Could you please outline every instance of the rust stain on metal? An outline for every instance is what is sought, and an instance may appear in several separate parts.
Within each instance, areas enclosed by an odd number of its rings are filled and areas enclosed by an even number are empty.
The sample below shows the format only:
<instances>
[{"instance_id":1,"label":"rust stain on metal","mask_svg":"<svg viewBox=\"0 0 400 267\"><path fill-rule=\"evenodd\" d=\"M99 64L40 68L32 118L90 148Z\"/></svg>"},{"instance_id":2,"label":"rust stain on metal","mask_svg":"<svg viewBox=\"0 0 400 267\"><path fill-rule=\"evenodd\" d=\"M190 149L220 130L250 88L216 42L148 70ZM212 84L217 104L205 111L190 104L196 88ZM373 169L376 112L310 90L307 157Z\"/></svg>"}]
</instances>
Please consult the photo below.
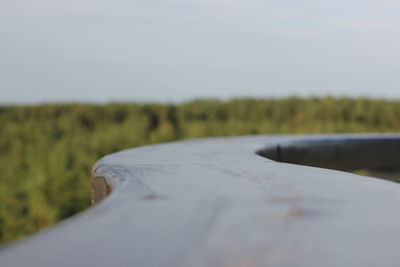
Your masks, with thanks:
<instances>
[{"instance_id":1,"label":"rust stain on metal","mask_svg":"<svg viewBox=\"0 0 400 267\"><path fill-rule=\"evenodd\" d=\"M158 198L159 198L159 196L155 194L146 194L148 195L145 195L140 199L145 200L152 200Z\"/></svg>"},{"instance_id":2,"label":"rust stain on metal","mask_svg":"<svg viewBox=\"0 0 400 267\"><path fill-rule=\"evenodd\" d=\"M91 189L92 197L91 195L92 205L98 204L97 203L99 202L105 198L106 196L110 194L111 190L111 188L106 181L105 177L98 177L92 176L91 183Z\"/></svg>"},{"instance_id":3,"label":"rust stain on metal","mask_svg":"<svg viewBox=\"0 0 400 267\"><path fill-rule=\"evenodd\" d=\"M300 208L293 208L288 212L287 216L291 218L302 217L308 216L312 214L310 211Z\"/></svg>"}]
</instances>

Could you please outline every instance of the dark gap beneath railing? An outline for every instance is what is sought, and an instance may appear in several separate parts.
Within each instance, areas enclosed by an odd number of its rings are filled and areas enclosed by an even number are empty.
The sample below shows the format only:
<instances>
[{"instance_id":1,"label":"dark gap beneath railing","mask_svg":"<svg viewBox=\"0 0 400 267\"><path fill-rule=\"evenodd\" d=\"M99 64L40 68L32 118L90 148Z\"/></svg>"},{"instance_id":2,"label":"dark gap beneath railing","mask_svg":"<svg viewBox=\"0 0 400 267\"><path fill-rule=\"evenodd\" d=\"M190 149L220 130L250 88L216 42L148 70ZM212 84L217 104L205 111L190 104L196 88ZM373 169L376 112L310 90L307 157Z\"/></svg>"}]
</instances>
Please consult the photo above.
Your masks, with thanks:
<instances>
[{"instance_id":1,"label":"dark gap beneath railing","mask_svg":"<svg viewBox=\"0 0 400 267\"><path fill-rule=\"evenodd\" d=\"M341 138L309 139L281 143L273 147L268 147L256 152L258 154L264 157L280 162L325 168L351 172L357 174L371 176L398 182L400 181L400 138L396 137L386 137L380 138L363 137L359 138L351 138L345 139Z\"/></svg>"}]
</instances>

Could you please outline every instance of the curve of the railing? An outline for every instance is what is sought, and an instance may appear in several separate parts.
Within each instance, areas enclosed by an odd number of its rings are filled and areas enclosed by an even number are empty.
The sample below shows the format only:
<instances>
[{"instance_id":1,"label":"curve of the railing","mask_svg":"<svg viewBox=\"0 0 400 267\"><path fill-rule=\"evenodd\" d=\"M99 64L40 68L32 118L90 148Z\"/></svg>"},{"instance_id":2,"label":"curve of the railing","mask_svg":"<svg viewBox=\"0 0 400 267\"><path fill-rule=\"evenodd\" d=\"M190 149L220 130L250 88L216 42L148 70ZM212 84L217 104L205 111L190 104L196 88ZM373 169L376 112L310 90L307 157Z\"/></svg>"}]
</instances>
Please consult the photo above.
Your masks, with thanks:
<instances>
[{"instance_id":1,"label":"curve of the railing","mask_svg":"<svg viewBox=\"0 0 400 267\"><path fill-rule=\"evenodd\" d=\"M267 147L256 152L260 155L276 161L318 167L340 170L349 170L364 169L391 170L400 168L400 140L398 135L349 135L341 136L334 136L307 138L303 138L284 141L272 146Z\"/></svg>"},{"instance_id":2,"label":"curve of the railing","mask_svg":"<svg viewBox=\"0 0 400 267\"><path fill-rule=\"evenodd\" d=\"M400 184L339 171L296 165L301 164L342 170L363 169L394 171L400 167L400 134L378 135L258 136L200 139L143 147L124 151L104 157L93 168L92 186L94 203L101 202L89 210L49 230L3 249L0 253L0 266L260 266L399 266L400 258L397 247L400 236Z\"/></svg>"}]
</instances>

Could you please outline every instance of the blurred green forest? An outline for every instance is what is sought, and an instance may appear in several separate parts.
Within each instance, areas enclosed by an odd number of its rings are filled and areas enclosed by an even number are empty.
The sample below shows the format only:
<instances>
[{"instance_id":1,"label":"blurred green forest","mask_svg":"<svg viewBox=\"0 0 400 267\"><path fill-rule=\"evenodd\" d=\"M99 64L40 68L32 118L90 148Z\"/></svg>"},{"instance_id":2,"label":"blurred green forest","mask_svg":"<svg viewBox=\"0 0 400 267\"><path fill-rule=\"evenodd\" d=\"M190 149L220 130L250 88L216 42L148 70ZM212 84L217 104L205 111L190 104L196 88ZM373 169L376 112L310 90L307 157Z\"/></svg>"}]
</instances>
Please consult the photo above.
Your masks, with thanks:
<instances>
[{"instance_id":1,"label":"blurred green forest","mask_svg":"<svg viewBox=\"0 0 400 267\"><path fill-rule=\"evenodd\" d=\"M208 100L199 100L178 104L111 104L103 105L81 104L50 104L35 106L0 106L0 243L13 240L68 217L90 206L90 172L93 165L100 157L113 152L128 148L186 138L259 134L302 133L400 132L400 101L338 98L312 98L302 99L293 97L284 99L236 99L228 101Z\"/></svg>"}]
</instances>

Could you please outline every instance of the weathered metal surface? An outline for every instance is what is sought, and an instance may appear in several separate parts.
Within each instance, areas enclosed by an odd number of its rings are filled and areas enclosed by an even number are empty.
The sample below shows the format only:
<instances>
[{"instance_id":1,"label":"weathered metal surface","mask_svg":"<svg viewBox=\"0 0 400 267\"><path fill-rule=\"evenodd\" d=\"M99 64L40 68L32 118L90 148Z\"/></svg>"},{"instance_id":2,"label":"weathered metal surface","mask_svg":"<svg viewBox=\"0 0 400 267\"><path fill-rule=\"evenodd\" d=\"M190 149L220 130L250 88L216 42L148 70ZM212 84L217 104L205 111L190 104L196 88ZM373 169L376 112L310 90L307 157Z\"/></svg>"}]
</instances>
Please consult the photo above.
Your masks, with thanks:
<instances>
[{"instance_id":1,"label":"weathered metal surface","mask_svg":"<svg viewBox=\"0 0 400 267\"><path fill-rule=\"evenodd\" d=\"M269 136L203 139L149 146L120 152L101 159L93 169L94 201L98 201L106 195L108 185L114 190L109 196L91 209L47 231L0 251L0 266L150 266L294 266L298 267L323 266L400 266L400 256L398 249L400 234L400 184L338 171L290 164L271 160L255 154L267 155L283 161L335 167L342 169L371 167L375 169L399 167L400 135L335 135L331 136Z\"/></svg>"}]
</instances>

